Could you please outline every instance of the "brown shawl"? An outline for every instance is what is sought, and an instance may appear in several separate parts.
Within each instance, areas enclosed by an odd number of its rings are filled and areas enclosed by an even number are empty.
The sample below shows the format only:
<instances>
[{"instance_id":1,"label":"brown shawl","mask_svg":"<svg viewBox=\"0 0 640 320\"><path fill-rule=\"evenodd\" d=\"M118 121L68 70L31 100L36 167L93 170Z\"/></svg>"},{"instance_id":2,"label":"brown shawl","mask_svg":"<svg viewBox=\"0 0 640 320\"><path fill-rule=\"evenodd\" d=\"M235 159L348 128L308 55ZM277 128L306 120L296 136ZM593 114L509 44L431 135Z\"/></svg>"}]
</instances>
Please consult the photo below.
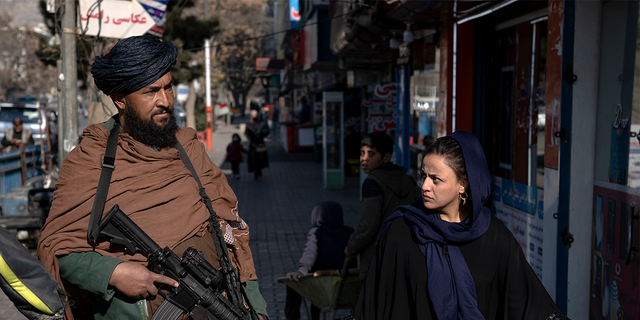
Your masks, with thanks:
<instances>
[{"instance_id":1,"label":"brown shawl","mask_svg":"<svg viewBox=\"0 0 640 320\"><path fill-rule=\"evenodd\" d=\"M178 149L168 148L157 151L133 138L121 130L118 141L115 164L103 215L116 204L161 247L173 248L190 237L207 233L209 213L198 192L198 186L192 175L180 159ZM59 273L58 257L72 252L81 252L94 250L87 241L87 230L109 132L100 124L94 124L84 130L81 143L66 156L61 170L49 216L42 229L37 257L63 286ZM196 132L189 128L182 128L175 135L186 151L207 193L212 201L213 209L217 213L226 242L234 248L229 250L232 263L239 270L240 282L257 279L249 244L249 227L237 214L238 202L223 173L210 159L204 149L204 145L196 139ZM127 261L135 261L146 265L148 259L140 254L132 255L110 250L110 243L102 242L95 250L102 255L108 255Z\"/></svg>"}]
</instances>

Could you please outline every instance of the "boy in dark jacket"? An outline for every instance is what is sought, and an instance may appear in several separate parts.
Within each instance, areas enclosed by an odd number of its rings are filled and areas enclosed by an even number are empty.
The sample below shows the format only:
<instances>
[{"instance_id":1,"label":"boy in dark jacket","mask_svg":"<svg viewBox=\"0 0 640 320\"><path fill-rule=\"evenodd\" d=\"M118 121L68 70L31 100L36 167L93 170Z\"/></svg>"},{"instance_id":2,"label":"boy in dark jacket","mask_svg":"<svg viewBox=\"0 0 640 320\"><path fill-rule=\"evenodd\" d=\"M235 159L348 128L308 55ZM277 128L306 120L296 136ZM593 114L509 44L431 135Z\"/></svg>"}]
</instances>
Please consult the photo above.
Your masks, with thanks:
<instances>
[{"instance_id":1,"label":"boy in dark jacket","mask_svg":"<svg viewBox=\"0 0 640 320\"><path fill-rule=\"evenodd\" d=\"M243 160L242 153L249 153L242 145L240 136L237 134L233 134L232 138L232 142L227 146L227 157L226 161L231 162L233 175L235 179L240 179L239 172L239 165Z\"/></svg>"},{"instance_id":2,"label":"boy in dark jacket","mask_svg":"<svg viewBox=\"0 0 640 320\"><path fill-rule=\"evenodd\" d=\"M299 261L299 270L288 274L291 279L296 280L305 274L314 272L320 270L341 270L346 257L342 251L354 229L344 225L343 216L343 209L339 203L332 201L325 201L316 205L312 210L311 221L312 226L307 235L307 242L304 249L303 254ZM300 314L301 296L291 288L287 287L287 295L285 309L286 320L296 320L300 319ZM319 319L320 309L312 305L311 310L312 319ZM349 267L357 267L354 260Z\"/></svg>"},{"instance_id":3,"label":"boy in dark jacket","mask_svg":"<svg viewBox=\"0 0 640 320\"><path fill-rule=\"evenodd\" d=\"M407 175L404 167L390 163L393 150L393 139L384 132L374 132L367 135L362 141L360 147L360 162L362 170L369 175L362 184L362 217L355 231L350 238L344 252L347 257L352 259L360 254L360 278L364 279L374 253L374 247L376 238L384 220L388 218L399 206L412 204L421 194L420 187L411 176Z\"/></svg>"}]
</instances>

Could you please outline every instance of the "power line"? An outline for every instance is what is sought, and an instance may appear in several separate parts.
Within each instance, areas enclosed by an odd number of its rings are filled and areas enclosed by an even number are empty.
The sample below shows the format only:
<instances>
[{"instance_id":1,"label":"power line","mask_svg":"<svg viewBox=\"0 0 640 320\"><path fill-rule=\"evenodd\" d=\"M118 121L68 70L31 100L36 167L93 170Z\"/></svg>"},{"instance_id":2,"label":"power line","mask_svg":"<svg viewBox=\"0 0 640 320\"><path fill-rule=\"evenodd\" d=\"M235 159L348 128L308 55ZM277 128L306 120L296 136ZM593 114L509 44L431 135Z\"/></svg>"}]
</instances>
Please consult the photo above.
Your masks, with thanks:
<instances>
[{"instance_id":1,"label":"power line","mask_svg":"<svg viewBox=\"0 0 640 320\"><path fill-rule=\"evenodd\" d=\"M264 35L255 37L247 38L239 40L228 42L222 43L215 46L217 47L226 46L254 40L270 37L275 35L292 31L300 30L303 26L297 28L292 28L279 31ZM314 22L305 24L305 26L318 24L324 22L330 21L337 18L347 15L347 13L341 14L330 18L319 21ZM203 50L205 47L198 47L194 48L183 49L183 50L190 51L196 51Z\"/></svg>"}]
</instances>

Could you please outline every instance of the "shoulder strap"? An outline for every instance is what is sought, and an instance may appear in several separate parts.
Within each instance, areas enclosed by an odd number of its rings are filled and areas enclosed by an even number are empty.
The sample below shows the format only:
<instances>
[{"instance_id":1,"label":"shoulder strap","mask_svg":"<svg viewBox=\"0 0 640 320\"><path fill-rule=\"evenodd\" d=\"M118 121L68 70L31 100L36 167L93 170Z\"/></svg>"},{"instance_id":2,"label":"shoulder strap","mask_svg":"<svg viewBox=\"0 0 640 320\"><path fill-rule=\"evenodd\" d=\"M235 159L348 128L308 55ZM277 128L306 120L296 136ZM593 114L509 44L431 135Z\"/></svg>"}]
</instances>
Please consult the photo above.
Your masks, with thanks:
<instances>
[{"instance_id":1,"label":"shoulder strap","mask_svg":"<svg viewBox=\"0 0 640 320\"><path fill-rule=\"evenodd\" d=\"M223 260L223 256L228 257L226 248L223 248L224 240L218 220L217 213L213 209L211 200L206 193L196 172L194 167L180 142L176 141L174 147L179 150L181 159L192 174L198 185L199 189L199 193L205 204L210 214L211 233L214 237L216 247L220 260Z\"/></svg>"},{"instance_id":2,"label":"shoulder strap","mask_svg":"<svg viewBox=\"0 0 640 320\"><path fill-rule=\"evenodd\" d=\"M94 249L97 245L100 231L98 225L103 213L108 191L112 173L115 168L115 158L119 132L119 124L116 120L116 123L112 129L108 138L105 154L102 164L102 168L94 200L88 228L88 242Z\"/></svg>"},{"instance_id":3,"label":"shoulder strap","mask_svg":"<svg viewBox=\"0 0 640 320\"><path fill-rule=\"evenodd\" d=\"M179 150L181 159L185 165L189 170L198 184L199 188L199 193L210 213L210 217L209 221L212 235L218 255L222 272L226 275L225 278L229 295L231 296L230 300L240 308L244 302L241 292L241 287L239 282L236 277L235 271L228 254L218 217L216 213L213 209L211 200L208 196L186 152L180 142L176 141L173 146Z\"/></svg>"}]
</instances>

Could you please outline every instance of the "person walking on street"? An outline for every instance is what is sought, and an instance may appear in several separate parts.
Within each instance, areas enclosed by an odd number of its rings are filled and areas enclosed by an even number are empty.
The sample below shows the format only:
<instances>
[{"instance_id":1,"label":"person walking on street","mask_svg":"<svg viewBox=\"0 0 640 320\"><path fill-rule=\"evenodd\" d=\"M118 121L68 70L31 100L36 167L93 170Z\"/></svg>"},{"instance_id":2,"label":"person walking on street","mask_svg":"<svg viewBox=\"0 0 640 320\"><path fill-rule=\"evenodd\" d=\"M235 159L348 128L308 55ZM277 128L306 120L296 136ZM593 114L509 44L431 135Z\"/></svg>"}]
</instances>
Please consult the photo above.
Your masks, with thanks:
<instances>
[{"instance_id":1,"label":"person walking on street","mask_svg":"<svg viewBox=\"0 0 640 320\"><path fill-rule=\"evenodd\" d=\"M569 319L560 312L526 259L520 245L501 220L495 217L484 204L491 196L491 177L483 150L477 138L470 132L458 131L449 136L440 138L428 147L421 168L422 196L410 205L399 207L384 223L377 238L375 255L349 319L369 320L384 319L487 319L539 319L558 320Z\"/></svg>"},{"instance_id":2,"label":"person walking on street","mask_svg":"<svg viewBox=\"0 0 640 320\"><path fill-rule=\"evenodd\" d=\"M374 252L374 243L383 221L393 213L398 206L410 204L420 196L420 190L417 184L411 176L407 175L404 167L390 163L393 147L393 140L389 135L383 132L374 132L367 135L360 144L360 161L362 170L369 175L362 184L362 215L359 223L355 231L351 236L344 251L346 256L352 259L360 254L360 278L364 279Z\"/></svg>"},{"instance_id":3,"label":"person walking on street","mask_svg":"<svg viewBox=\"0 0 640 320\"><path fill-rule=\"evenodd\" d=\"M226 161L230 162L232 167L233 177L236 179L240 179L239 170L239 166L243 159L242 153L250 153L242 145L240 136L237 134L233 134L232 138L232 142L227 146L227 156Z\"/></svg>"},{"instance_id":4,"label":"person walking on street","mask_svg":"<svg viewBox=\"0 0 640 320\"><path fill-rule=\"evenodd\" d=\"M251 110L250 117L251 115L250 122L246 125L245 135L250 142L248 165L249 171L254 173L255 180L262 178L262 169L268 166L268 158L267 147L264 138L268 135L270 131L266 122L260 119L260 115L257 110Z\"/></svg>"},{"instance_id":5,"label":"person walking on street","mask_svg":"<svg viewBox=\"0 0 640 320\"><path fill-rule=\"evenodd\" d=\"M204 252L205 259L215 268L220 268L223 255L217 248L226 248L245 300L253 319L267 319L266 304L259 291L255 269L249 245L249 226L238 214L238 201L221 170L210 160L192 128L179 128L174 113L173 79L169 69L176 61L177 49L173 43L150 36L134 36L119 41L105 55L96 57L91 69L96 86L111 98L118 110L117 114L105 122L91 125L84 130L81 143L67 155L62 165L50 213L42 229L37 257L63 287L74 287L87 295L90 303L76 302L73 312L78 319L150 319L164 300L155 283L176 287L179 283L170 277L152 272L147 267L147 258L139 253L133 254L122 246L108 242L88 243L88 227L102 170L112 161L112 173L102 212L96 211L100 216L116 205L162 248L169 247L179 256L189 247ZM104 156L107 146L115 148L115 157ZM224 235L224 243L219 242L220 236L211 236L219 232ZM67 308L67 319L72 320L74 315ZM80 310L88 306L91 310L84 314ZM83 295L73 295L75 300Z\"/></svg>"},{"instance_id":6,"label":"person walking on street","mask_svg":"<svg viewBox=\"0 0 640 320\"><path fill-rule=\"evenodd\" d=\"M5 130L5 135L1 142L3 147L6 152L19 149L24 146L31 145L35 144L32 134L31 130L27 129L23 127L23 120L19 117L15 117L12 122L13 122L13 128Z\"/></svg>"}]
</instances>

